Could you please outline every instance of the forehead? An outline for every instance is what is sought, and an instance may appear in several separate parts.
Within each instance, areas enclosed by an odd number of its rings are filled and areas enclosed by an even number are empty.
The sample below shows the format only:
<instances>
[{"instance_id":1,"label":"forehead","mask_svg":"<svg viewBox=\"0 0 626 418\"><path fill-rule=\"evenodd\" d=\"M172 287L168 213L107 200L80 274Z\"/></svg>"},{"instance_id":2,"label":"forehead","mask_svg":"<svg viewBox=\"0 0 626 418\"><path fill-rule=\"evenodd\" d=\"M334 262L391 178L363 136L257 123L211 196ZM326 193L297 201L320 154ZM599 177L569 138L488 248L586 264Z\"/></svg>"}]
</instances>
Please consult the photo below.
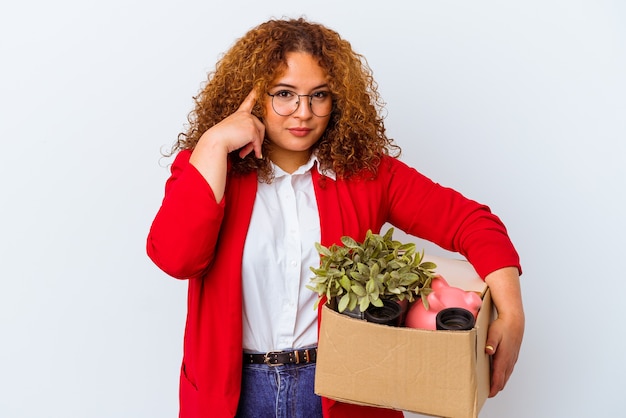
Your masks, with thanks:
<instances>
[{"instance_id":1,"label":"forehead","mask_svg":"<svg viewBox=\"0 0 626 418\"><path fill-rule=\"evenodd\" d=\"M280 68L272 84L290 85L295 87L314 86L328 83L328 74L319 64L317 58L308 53L300 52L291 52L286 55L285 63Z\"/></svg>"}]
</instances>

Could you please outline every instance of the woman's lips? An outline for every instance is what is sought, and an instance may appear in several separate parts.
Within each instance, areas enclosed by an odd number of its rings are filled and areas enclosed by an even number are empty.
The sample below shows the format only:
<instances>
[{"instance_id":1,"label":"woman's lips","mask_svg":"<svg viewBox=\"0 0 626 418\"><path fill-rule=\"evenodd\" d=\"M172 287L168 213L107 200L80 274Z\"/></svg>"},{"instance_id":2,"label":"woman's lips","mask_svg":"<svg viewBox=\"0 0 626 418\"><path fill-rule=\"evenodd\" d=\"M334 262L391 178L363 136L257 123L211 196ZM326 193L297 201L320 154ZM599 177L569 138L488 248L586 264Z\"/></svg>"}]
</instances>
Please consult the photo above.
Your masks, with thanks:
<instances>
[{"instance_id":1,"label":"woman's lips","mask_svg":"<svg viewBox=\"0 0 626 418\"><path fill-rule=\"evenodd\" d=\"M305 128L292 128L288 130L292 135L300 137L303 137L307 135L313 129Z\"/></svg>"}]
</instances>

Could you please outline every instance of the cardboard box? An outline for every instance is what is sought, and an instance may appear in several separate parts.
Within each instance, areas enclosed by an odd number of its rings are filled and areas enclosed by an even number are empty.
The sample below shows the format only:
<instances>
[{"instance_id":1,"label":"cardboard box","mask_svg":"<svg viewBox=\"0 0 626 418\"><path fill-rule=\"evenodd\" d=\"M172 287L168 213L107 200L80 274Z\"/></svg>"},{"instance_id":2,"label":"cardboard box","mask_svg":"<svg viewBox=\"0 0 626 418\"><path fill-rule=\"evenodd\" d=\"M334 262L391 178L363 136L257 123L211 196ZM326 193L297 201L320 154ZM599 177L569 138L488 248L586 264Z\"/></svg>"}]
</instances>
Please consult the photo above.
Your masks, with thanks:
<instances>
[{"instance_id":1,"label":"cardboard box","mask_svg":"<svg viewBox=\"0 0 626 418\"><path fill-rule=\"evenodd\" d=\"M451 285L479 292L483 297L483 304L479 312L475 328L469 331L435 331L393 327L369 323L337 313L327 306L323 308L318 350L315 392L322 396L344 402L383 407L443 417L476 417L488 396L490 383L490 359L484 352L488 328L493 312L489 290L467 261L428 257L438 265L437 270Z\"/></svg>"}]
</instances>

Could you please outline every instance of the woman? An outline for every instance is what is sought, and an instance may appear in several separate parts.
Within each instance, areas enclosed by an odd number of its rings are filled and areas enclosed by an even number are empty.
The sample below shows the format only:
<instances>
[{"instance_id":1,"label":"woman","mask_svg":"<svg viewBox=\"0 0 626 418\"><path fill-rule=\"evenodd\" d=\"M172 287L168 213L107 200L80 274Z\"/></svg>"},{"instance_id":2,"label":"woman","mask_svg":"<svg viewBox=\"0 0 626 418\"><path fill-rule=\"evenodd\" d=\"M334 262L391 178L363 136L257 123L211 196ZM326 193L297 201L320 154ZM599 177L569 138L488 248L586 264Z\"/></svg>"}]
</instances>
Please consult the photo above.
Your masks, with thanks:
<instances>
[{"instance_id":1,"label":"woman","mask_svg":"<svg viewBox=\"0 0 626 418\"><path fill-rule=\"evenodd\" d=\"M364 59L353 51L349 43L327 27L301 20L270 20L249 31L222 57L196 101L187 132L181 134L172 152L177 152L161 207L152 224L147 243L148 254L158 266L173 277L189 280L188 307L180 385L180 417L285 416L389 417L402 416L401 412L343 404L318 397L313 392L318 315L312 308L318 295L305 288L311 274L308 267L320 263L314 245L315 241L327 246L347 235L361 241L369 228L376 233L387 222L413 235L422 237L466 256L489 285L499 314L489 331L487 351L493 358L492 397L504 387L517 359L523 335L524 317L520 293L518 256L500 220L485 207L435 183L398 160L399 148L386 135L377 88Z\"/></svg>"}]
</instances>

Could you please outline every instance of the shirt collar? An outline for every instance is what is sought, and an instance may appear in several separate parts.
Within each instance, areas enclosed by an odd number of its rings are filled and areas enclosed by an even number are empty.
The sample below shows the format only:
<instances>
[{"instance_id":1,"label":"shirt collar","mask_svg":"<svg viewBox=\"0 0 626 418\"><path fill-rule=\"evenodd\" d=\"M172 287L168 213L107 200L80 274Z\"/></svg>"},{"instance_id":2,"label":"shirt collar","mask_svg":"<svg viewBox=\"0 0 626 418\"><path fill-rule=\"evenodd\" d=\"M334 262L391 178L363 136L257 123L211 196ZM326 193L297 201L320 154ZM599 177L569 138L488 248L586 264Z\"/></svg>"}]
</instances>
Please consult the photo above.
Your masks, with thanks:
<instances>
[{"instance_id":1,"label":"shirt collar","mask_svg":"<svg viewBox=\"0 0 626 418\"><path fill-rule=\"evenodd\" d=\"M308 162L301 166L295 171L290 175L304 174L308 172L314 167L318 170L319 173L332 179L332 180L336 180L336 176L333 170L329 169L325 170L321 170L318 157L317 157L316 153L312 153L311 157L309 158ZM289 175L289 174L272 162L272 166L274 171L274 177L277 178L283 177Z\"/></svg>"}]
</instances>

